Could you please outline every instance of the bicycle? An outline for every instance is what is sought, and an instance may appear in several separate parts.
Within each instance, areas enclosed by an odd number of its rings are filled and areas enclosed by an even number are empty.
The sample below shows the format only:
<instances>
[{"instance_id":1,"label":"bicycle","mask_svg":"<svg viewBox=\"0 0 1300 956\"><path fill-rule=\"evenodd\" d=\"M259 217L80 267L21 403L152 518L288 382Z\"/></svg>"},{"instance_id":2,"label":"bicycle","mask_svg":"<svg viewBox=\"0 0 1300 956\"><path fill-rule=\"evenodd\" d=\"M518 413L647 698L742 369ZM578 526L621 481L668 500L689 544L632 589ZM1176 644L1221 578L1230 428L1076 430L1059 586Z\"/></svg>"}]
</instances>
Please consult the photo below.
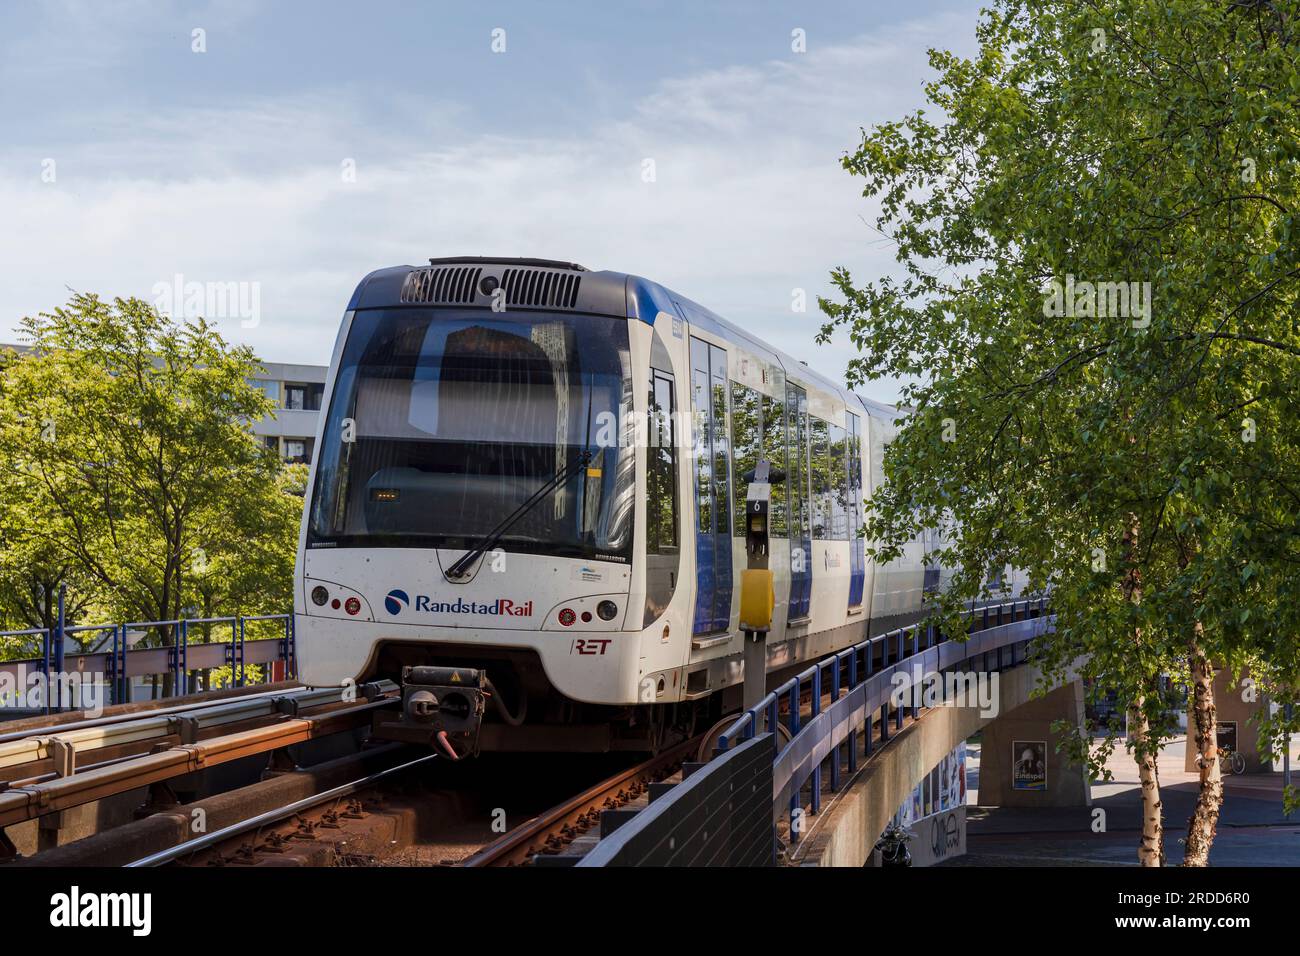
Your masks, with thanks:
<instances>
[{"instance_id":1,"label":"bicycle","mask_svg":"<svg viewBox=\"0 0 1300 956\"><path fill-rule=\"evenodd\" d=\"M1233 749L1227 748L1219 748L1219 760L1221 773L1230 773L1234 775L1244 774L1246 769L1246 761L1243 754Z\"/></svg>"}]
</instances>

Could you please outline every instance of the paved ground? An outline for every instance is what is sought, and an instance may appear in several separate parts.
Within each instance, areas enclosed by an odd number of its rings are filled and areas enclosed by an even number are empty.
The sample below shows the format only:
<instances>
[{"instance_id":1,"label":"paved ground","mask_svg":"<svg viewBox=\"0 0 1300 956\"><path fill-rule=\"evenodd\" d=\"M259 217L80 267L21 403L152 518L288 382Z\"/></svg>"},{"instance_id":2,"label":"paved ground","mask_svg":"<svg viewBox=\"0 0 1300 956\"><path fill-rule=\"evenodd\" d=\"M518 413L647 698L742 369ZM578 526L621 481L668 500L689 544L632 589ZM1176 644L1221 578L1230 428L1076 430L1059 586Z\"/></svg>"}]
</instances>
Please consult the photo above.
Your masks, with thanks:
<instances>
[{"instance_id":1,"label":"paved ground","mask_svg":"<svg viewBox=\"0 0 1300 956\"><path fill-rule=\"evenodd\" d=\"M1116 780L1107 784L1093 783L1093 807L1105 809L1105 832L1093 833L1093 808L1031 809L971 807L968 811L968 854L944 864L950 866L1026 866L1039 865L1094 866L1136 865L1136 847L1140 832L1140 800L1136 767L1121 746L1108 765ZM1225 777L1225 801L1211 855L1212 866L1300 866L1300 813L1288 821L1282 816L1282 776L1279 772ZM1184 737L1169 741L1160 759L1160 778L1166 830L1166 858L1170 865L1181 862L1187 820L1196 799L1197 775L1183 772ZM972 805L978 800L979 747L971 744L968 760L968 792ZM1292 781L1300 787L1299 772Z\"/></svg>"}]
</instances>

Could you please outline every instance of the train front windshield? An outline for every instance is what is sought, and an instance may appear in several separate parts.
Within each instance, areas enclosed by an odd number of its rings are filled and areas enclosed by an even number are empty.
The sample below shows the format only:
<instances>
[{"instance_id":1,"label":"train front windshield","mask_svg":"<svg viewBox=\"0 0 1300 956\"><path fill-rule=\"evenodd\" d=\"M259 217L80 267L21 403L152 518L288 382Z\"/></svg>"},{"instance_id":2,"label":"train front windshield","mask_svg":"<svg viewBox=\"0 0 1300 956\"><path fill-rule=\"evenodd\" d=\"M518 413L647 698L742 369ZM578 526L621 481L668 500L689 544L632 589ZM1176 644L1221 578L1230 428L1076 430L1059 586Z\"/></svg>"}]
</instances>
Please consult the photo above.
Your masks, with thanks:
<instances>
[{"instance_id":1,"label":"train front windshield","mask_svg":"<svg viewBox=\"0 0 1300 956\"><path fill-rule=\"evenodd\" d=\"M631 373L626 320L598 316L542 313L505 314L430 309L381 309L356 312L339 365L318 460L307 546L472 548L541 490L548 489L524 510L499 543L504 550L598 559L629 560L632 540L633 448L619 437L631 418Z\"/></svg>"}]
</instances>

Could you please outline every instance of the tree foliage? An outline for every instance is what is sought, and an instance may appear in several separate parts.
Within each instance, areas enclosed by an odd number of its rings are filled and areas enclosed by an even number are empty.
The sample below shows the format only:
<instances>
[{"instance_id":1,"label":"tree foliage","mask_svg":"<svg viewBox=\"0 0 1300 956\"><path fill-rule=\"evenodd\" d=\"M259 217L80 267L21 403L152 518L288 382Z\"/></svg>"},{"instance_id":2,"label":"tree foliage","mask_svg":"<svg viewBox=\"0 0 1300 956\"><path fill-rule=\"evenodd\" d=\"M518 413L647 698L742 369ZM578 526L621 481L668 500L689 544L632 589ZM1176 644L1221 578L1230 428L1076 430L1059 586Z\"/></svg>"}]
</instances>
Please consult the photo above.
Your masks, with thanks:
<instances>
[{"instance_id":1,"label":"tree foliage","mask_svg":"<svg viewBox=\"0 0 1300 956\"><path fill-rule=\"evenodd\" d=\"M936 78L924 90L932 108L870 129L843 163L880 207L876 227L896 245L900 274L864 282L838 268L822 336L846 327L858 351L849 372L858 381L890 376L911 380L903 399L915 412L885 458L889 484L872 502L865 532L887 558L923 527L948 526L946 561L957 568L948 607L981 593L985 570L1006 560L1028 571L1035 588L1051 587L1058 620L1046 662L1059 673L1079 655L1090 655L1085 672L1146 712L1156 739L1171 732L1157 684L1161 673L1189 682L1198 659L1244 668L1282 695L1296 686L1298 452L1300 440L1290 398L1300 383L1296 207L1300 85L1294 4L1221 0L999 0L980 19L978 53L970 59L932 50Z\"/></svg>"},{"instance_id":2,"label":"tree foliage","mask_svg":"<svg viewBox=\"0 0 1300 956\"><path fill-rule=\"evenodd\" d=\"M250 430L249 423L272 412L270 400L248 380L260 368L250 348L229 345L203 320L177 324L138 299L104 300L77 293L66 306L23 321L22 330L32 350L7 356L0 370L0 586L9 597L1 606L9 624L49 626L52 596L61 582L70 585L72 619L93 608L96 620L170 620L183 616L247 613L288 606L301 500L301 473L286 470Z\"/></svg>"}]
</instances>

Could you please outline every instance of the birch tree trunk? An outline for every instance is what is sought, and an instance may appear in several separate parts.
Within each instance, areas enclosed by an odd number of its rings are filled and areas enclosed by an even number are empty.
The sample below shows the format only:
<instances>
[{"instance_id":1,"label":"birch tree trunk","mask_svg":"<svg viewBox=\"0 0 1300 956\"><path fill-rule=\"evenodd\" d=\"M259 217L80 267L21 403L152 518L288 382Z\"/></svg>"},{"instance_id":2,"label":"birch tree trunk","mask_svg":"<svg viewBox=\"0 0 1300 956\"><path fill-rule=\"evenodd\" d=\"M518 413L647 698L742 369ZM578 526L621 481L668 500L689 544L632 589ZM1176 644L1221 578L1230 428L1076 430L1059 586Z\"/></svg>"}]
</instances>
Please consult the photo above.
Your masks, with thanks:
<instances>
[{"instance_id":1,"label":"birch tree trunk","mask_svg":"<svg viewBox=\"0 0 1300 956\"><path fill-rule=\"evenodd\" d=\"M1142 834L1138 849L1138 863L1144 867L1162 867L1164 862L1163 823L1158 774L1158 740L1153 740L1149 721L1145 711L1146 694L1139 694L1131 704L1128 711L1128 730L1134 758L1138 768L1142 803ZM1142 595L1142 580L1136 557L1140 528L1138 516L1130 512L1123 539L1124 557L1127 568L1122 587L1126 600L1134 604L1140 604ZM1140 628L1134 635L1135 641L1141 643L1142 635Z\"/></svg>"},{"instance_id":2,"label":"birch tree trunk","mask_svg":"<svg viewBox=\"0 0 1300 956\"><path fill-rule=\"evenodd\" d=\"M1209 862L1209 853L1216 834L1218 819L1223 800L1223 787L1217 747L1217 717L1214 689L1214 666L1205 655L1202 644L1203 628L1198 621L1189 655L1189 660L1193 686L1192 713L1194 731L1199 769L1199 789L1197 801L1189 821L1183 866L1205 867Z\"/></svg>"},{"instance_id":3,"label":"birch tree trunk","mask_svg":"<svg viewBox=\"0 0 1300 956\"><path fill-rule=\"evenodd\" d=\"M1149 722L1143 709L1145 698L1139 697L1129 709L1129 732L1133 746L1134 757L1138 767L1142 802L1142 833L1138 849L1138 863L1144 867L1161 867L1164 861L1162 806L1160 796L1155 743L1151 739Z\"/></svg>"}]
</instances>

